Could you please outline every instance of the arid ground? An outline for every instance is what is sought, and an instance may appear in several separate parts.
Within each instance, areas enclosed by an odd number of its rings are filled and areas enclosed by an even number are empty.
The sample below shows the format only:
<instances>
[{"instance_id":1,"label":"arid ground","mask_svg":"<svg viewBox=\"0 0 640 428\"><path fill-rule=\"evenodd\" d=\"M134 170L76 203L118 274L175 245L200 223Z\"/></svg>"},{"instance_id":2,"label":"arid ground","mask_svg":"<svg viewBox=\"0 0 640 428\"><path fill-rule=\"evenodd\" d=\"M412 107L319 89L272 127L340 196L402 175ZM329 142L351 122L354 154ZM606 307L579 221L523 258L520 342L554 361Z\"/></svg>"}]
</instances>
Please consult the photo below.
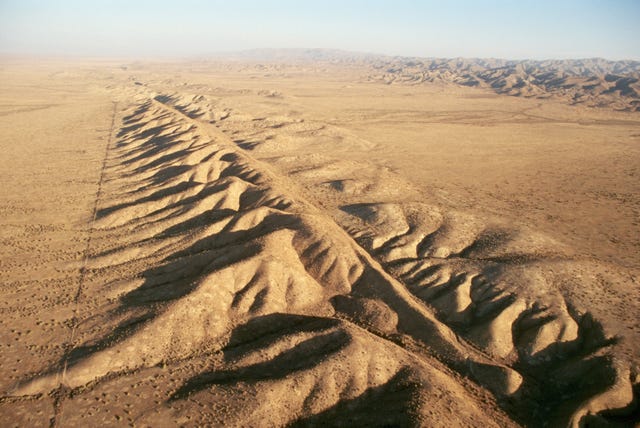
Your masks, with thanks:
<instances>
[{"instance_id":1,"label":"arid ground","mask_svg":"<svg viewBox=\"0 0 640 428\"><path fill-rule=\"evenodd\" d=\"M640 418L640 118L637 81L623 73L638 64L573 63L549 75L555 64L381 62L367 58L307 59L154 62L3 59L0 65L0 418L3 426L609 426L634 426Z\"/></svg>"}]
</instances>

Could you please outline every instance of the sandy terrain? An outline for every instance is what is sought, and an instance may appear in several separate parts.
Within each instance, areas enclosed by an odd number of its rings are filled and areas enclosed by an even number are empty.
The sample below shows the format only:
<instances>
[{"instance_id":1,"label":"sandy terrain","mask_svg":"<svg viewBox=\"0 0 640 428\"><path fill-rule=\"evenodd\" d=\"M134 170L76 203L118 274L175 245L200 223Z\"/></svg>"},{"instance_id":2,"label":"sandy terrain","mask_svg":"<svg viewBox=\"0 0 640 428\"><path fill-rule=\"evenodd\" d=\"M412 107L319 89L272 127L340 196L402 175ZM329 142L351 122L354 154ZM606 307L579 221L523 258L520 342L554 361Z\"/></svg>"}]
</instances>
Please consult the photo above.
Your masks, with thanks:
<instances>
[{"instance_id":1,"label":"sandy terrain","mask_svg":"<svg viewBox=\"0 0 640 428\"><path fill-rule=\"evenodd\" d=\"M638 112L568 104L563 97L525 98L500 94L488 86L468 87L445 79L393 84L373 77L370 62L258 63L248 61L175 63L71 62L4 59L0 68L0 175L0 263L2 302L0 353L0 418L5 426L531 426L632 425L638 421L640 389L640 117Z\"/></svg>"}]
</instances>

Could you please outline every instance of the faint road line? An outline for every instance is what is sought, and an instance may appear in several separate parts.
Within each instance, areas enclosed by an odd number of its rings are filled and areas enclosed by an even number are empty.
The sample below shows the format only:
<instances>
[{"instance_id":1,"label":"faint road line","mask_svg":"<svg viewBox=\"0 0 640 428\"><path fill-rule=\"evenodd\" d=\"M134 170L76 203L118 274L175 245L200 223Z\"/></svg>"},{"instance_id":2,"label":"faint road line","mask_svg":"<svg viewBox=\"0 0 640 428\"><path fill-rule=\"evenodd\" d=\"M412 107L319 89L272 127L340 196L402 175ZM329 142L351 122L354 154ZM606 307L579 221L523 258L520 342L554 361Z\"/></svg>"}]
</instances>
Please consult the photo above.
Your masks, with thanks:
<instances>
[{"instance_id":1,"label":"faint road line","mask_svg":"<svg viewBox=\"0 0 640 428\"><path fill-rule=\"evenodd\" d=\"M110 127L101 168L93 209L92 216L89 224L87 240L83 258L82 265L79 271L78 288L73 300L74 308L74 315L72 319L70 336L67 342L68 347L60 376L60 387L53 393L54 401L54 415L49 426L53 428L59 425L62 420L62 401L67 395L67 389L63 383L66 377L69 360L69 354L73 347L73 343L75 339L78 323L78 315L80 296L81 298L87 272L87 261L88 261L95 221L97 216L98 204L102 195L102 189L108 156L113 138L116 112L118 103L113 101L113 108Z\"/></svg>"}]
</instances>

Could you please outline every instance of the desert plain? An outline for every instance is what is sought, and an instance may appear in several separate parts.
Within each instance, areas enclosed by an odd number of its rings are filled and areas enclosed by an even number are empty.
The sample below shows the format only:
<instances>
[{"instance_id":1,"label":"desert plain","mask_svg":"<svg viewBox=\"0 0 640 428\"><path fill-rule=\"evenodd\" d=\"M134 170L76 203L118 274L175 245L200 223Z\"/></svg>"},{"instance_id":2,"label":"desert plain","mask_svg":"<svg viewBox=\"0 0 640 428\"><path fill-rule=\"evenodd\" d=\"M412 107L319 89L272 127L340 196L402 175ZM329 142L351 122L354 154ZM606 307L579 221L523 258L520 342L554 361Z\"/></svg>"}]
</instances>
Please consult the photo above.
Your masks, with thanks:
<instances>
[{"instance_id":1,"label":"desert plain","mask_svg":"<svg viewBox=\"0 0 640 428\"><path fill-rule=\"evenodd\" d=\"M640 414L640 117L637 81L587 63L594 78L546 84L524 64L498 84L495 71L512 65L458 62L433 77L413 61L399 64L315 53L316 57L240 58L180 61L38 60L5 57L0 64L0 421L11 426L634 426Z\"/></svg>"}]
</instances>

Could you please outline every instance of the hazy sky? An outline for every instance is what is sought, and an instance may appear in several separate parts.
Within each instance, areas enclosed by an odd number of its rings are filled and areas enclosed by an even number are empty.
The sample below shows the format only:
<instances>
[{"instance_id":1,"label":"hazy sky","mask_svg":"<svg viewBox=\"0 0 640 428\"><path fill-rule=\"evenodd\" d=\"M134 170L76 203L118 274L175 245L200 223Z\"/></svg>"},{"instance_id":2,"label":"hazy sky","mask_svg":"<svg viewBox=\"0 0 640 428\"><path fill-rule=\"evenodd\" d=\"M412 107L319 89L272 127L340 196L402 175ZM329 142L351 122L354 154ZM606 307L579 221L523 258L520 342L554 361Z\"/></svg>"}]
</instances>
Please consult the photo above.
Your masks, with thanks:
<instances>
[{"instance_id":1,"label":"hazy sky","mask_svg":"<svg viewBox=\"0 0 640 428\"><path fill-rule=\"evenodd\" d=\"M450 0L424 1L390 0L255 1L245 0L206 1L192 0L173 1L97 0L0 0L0 53L89 55L94 56L185 57L217 52L256 48L317 47L402 55L446 57L558 58L603 57L610 59L640 59L640 0L484 0Z\"/></svg>"}]
</instances>

